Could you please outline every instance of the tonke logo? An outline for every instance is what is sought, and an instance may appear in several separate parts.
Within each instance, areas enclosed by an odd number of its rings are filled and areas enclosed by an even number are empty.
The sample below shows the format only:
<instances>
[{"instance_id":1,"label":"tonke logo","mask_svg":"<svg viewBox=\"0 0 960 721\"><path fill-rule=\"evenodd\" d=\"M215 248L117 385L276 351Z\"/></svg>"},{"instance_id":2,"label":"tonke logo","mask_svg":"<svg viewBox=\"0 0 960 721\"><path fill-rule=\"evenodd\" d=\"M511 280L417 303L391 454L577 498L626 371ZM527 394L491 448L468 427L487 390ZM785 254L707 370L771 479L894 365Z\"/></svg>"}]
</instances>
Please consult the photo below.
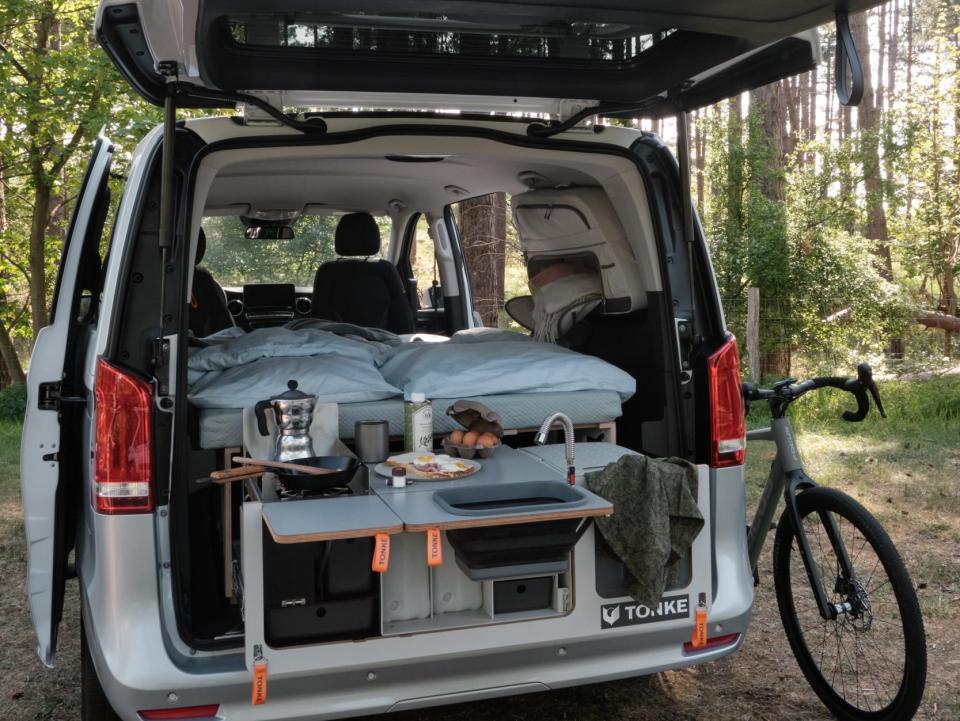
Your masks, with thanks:
<instances>
[{"instance_id":1,"label":"tonke logo","mask_svg":"<svg viewBox=\"0 0 960 721\"><path fill-rule=\"evenodd\" d=\"M605 629L684 618L690 618L690 604L688 595L664 596L654 609L632 601L602 605L601 610L601 628Z\"/></svg>"}]
</instances>

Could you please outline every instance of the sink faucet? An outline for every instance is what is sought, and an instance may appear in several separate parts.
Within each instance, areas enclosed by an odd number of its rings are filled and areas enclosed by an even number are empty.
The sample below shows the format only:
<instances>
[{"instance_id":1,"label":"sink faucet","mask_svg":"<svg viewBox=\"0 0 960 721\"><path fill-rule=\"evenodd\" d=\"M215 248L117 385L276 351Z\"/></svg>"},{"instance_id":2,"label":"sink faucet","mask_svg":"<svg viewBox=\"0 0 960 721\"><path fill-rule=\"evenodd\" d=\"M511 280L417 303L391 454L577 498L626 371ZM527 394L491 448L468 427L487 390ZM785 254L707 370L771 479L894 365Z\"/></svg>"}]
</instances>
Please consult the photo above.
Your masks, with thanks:
<instances>
[{"instance_id":1,"label":"sink faucet","mask_svg":"<svg viewBox=\"0 0 960 721\"><path fill-rule=\"evenodd\" d=\"M570 485L575 485L574 438L574 428L571 419L565 414L561 412L555 412L546 418L541 425L534 439L535 443L542 446L546 443L548 433L552 425L556 422L560 422L563 428L566 454L567 474L567 480Z\"/></svg>"}]
</instances>

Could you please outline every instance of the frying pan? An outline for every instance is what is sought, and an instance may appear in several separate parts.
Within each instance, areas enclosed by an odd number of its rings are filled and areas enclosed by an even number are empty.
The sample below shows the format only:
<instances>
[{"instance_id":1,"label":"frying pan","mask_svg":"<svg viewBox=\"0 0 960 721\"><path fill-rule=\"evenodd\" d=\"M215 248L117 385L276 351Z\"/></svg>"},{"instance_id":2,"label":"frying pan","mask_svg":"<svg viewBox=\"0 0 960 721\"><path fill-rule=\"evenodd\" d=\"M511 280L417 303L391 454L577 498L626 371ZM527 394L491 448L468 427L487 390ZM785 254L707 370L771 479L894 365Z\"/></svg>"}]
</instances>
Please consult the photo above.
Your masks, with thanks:
<instances>
[{"instance_id":1,"label":"frying pan","mask_svg":"<svg viewBox=\"0 0 960 721\"><path fill-rule=\"evenodd\" d=\"M271 468L287 491L322 491L333 487L346 485L353 478L358 466L358 462L356 458L344 456L316 456L296 459L290 466L305 466L315 471L300 472L286 468ZM327 471L318 475L318 470Z\"/></svg>"}]
</instances>

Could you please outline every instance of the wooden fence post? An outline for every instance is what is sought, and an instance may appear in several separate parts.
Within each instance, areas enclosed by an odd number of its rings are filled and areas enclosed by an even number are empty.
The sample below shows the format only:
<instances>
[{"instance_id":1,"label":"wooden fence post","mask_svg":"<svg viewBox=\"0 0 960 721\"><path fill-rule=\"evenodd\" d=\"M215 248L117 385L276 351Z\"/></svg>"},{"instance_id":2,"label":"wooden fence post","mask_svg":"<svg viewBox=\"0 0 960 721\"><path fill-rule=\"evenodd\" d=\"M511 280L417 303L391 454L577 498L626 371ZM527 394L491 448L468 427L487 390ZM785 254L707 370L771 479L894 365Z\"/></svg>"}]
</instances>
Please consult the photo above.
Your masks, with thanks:
<instances>
[{"instance_id":1,"label":"wooden fence post","mask_svg":"<svg viewBox=\"0 0 960 721\"><path fill-rule=\"evenodd\" d=\"M746 343L748 358L748 369L750 381L754 383L760 383L760 371L761 367L759 345L759 288L752 287L747 289L747 310Z\"/></svg>"}]
</instances>

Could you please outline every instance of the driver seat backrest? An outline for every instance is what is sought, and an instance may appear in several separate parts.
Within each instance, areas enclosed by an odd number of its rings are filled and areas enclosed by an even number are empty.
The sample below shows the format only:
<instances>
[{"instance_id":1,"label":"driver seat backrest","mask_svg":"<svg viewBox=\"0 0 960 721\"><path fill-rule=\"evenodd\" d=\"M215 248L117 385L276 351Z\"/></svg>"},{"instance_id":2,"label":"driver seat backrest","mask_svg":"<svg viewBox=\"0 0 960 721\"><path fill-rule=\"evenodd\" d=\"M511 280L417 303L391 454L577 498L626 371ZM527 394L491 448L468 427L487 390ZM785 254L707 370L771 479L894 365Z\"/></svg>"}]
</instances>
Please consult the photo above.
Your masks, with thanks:
<instances>
[{"instance_id":1,"label":"driver seat backrest","mask_svg":"<svg viewBox=\"0 0 960 721\"><path fill-rule=\"evenodd\" d=\"M199 233L196 254L189 313L189 328L195 337L201 338L234 325L233 318L228 309L226 294L209 271L199 265L205 253L206 247L205 233L201 227Z\"/></svg>"},{"instance_id":2,"label":"driver seat backrest","mask_svg":"<svg viewBox=\"0 0 960 721\"><path fill-rule=\"evenodd\" d=\"M367 213L351 213L342 217L336 229L335 249L340 258L320 264L315 277L312 302L312 316L319 318L386 330L399 334L415 332L415 322L413 311L406 297L400 276L395 266L387 260L372 258L379 253L381 244L380 231L373 216Z\"/></svg>"}]
</instances>

